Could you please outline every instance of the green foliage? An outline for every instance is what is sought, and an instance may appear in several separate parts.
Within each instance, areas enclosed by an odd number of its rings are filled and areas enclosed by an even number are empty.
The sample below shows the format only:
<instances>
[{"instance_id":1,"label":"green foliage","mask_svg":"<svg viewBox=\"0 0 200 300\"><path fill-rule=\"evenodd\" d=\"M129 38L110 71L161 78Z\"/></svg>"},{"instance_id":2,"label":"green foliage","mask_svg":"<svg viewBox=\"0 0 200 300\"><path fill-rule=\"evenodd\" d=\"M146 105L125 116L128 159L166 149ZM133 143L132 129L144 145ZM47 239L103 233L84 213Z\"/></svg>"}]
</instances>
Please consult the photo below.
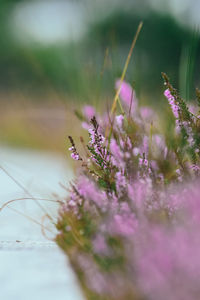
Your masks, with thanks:
<instances>
[{"instance_id":1,"label":"green foliage","mask_svg":"<svg viewBox=\"0 0 200 300\"><path fill-rule=\"evenodd\" d=\"M116 270L114 269L116 268L123 267L124 263L124 258L121 254L121 256L115 256L111 257L105 256L101 257L103 256L94 255L94 259L96 262L100 267L103 271L108 272Z\"/></svg>"},{"instance_id":2,"label":"green foliage","mask_svg":"<svg viewBox=\"0 0 200 300\"><path fill-rule=\"evenodd\" d=\"M144 21L143 30L138 40L134 55L134 59L130 66L127 76L131 83L138 82L135 86L138 94L142 91L140 82L142 83L143 95L147 94L154 100L160 93L161 80L160 75L160 70L165 70L172 78L177 87L179 80L179 68L183 49L195 43L195 49L191 50L188 55L188 63L192 60L192 65L188 73L187 83L195 75L194 81L196 84L199 80L199 73L194 67L195 61L199 62L199 36L197 31L194 39L194 34L188 29L182 27L170 16L150 11L146 14L141 14L129 11L119 10L104 18L94 22L90 25L87 36L75 43L70 42L62 45L50 46L35 45L23 46L17 43L11 35L8 29L8 18L11 11L16 3L21 2L12 0L6 1L5 0L0 2L0 38L1 42L0 55L0 88L8 90L13 89L27 90L32 93L50 91L63 94L66 93L73 98L89 102L95 102L99 101L100 97L110 94L110 86L114 86L114 81L120 74L135 30L140 20ZM107 48L109 48L106 59L105 54Z\"/></svg>"}]
</instances>

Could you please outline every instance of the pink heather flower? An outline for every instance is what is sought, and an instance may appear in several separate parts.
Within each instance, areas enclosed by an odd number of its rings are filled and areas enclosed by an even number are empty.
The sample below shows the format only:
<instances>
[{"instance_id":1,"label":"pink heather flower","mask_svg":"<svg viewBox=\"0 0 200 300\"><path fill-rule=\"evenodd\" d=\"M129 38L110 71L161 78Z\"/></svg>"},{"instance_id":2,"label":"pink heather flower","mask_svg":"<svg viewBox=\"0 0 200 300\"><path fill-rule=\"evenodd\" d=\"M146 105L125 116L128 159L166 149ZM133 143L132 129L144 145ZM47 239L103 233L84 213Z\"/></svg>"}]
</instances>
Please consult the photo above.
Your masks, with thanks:
<instances>
[{"instance_id":1,"label":"pink heather flower","mask_svg":"<svg viewBox=\"0 0 200 300\"><path fill-rule=\"evenodd\" d=\"M126 187L127 183L126 178L120 171L118 172L117 172L115 177L116 187L117 192L119 197L122 195L123 191Z\"/></svg>"},{"instance_id":2,"label":"pink heather flower","mask_svg":"<svg viewBox=\"0 0 200 300\"><path fill-rule=\"evenodd\" d=\"M181 217L178 223L164 225L165 223L156 225L152 222L148 222L138 230L134 245L135 267L138 272L137 277L137 281L140 287L150 300L158 299L167 300L186 300L188 299L197 300L200 293L199 283L200 273L200 261L199 257L200 245L199 231L200 227L200 208L199 195L193 185L193 189L184 194L184 192L175 194L177 198L182 198L182 206Z\"/></svg>"},{"instance_id":3,"label":"pink heather flower","mask_svg":"<svg viewBox=\"0 0 200 300\"><path fill-rule=\"evenodd\" d=\"M115 139L111 139L110 146L110 150L114 156L119 157L121 157L122 153L119 146L116 141Z\"/></svg>"},{"instance_id":4,"label":"pink heather flower","mask_svg":"<svg viewBox=\"0 0 200 300\"><path fill-rule=\"evenodd\" d=\"M165 143L162 135L156 134L155 133L152 137L152 141L154 144L154 141L157 146L158 147L159 147L161 151L165 148Z\"/></svg>"},{"instance_id":5,"label":"pink heather flower","mask_svg":"<svg viewBox=\"0 0 200 300\"><path fill-rule=\"evenodd\" d=\"M128 183L128 189L127 187L128 195L129 199L130 199L132 204L139 210L140 210L140 214L143 210L142 208L143 206L144 208L146 199L151 199L152 197L152 186L151 181L143 180L137 180L136 182Z\"/></svg>"},{"instance_id":6,"label":"pink heather flower","mask_svg":"<svg viewBox=\"0 0 200 300\"><path fill-rule=\"evenodd\" d=\"M140 110L140 114L143 120L148 121L152 121L155 117L155 113L151 108L147 107L141 107Z\"/></svg>"},{"instance_id":7,"label":"pink heather flower","mask_svg":"<svg viewBox=\"0 0 200 300\"><path fill-rule=\"evenodd\" d=\"M83 129L88 130L92 127L91 126L90 124L86 122L82 122L81 126L82 126Z\"/></svg>"},{"instance_id":8,"label":"pink heather flower","mask_svg":"<svg viewBox=\"0 0 200 300\"><path fill-rule=\"evenodd\" d=\"M125 147L125 141L122 139L120 139L119 142L122 149L126 148Z\"/></svg>"},{"instance_id":9,"label":"pink heather flower","mask_svg":"<svg viewBox=\"0 0 200 300\"><path fill-rule=\"evenodd\" d=\"M88 120L90 121L92 118L96 113L96 112L93 106L87 105L83 107L83 113L84 115L87 119Z\"/></svg>"},{"instance_id":10,"label":"pink heather flower","mask_svg":"<svg viewBox=\"0 0 200 300\"><path fill-rule=\"evenodd\" d=\"M119 115L115 117L116 123L116 124L120 130L123 128L124 116L123 115Z\"/></svg>"},{"instance_id":11,"label":"pink heather flower","mask_svg":"<svg viewBox=\"0 0 200 300\"><path fill-rule=\"evenodd\" d=\"M126 141L127 148L130 150L132 149L132 143L129 137L128 137Z\"/></svg>"},{"instance_id":12,"label":"pink heather flower","mask_svg":"<svg viewBox=\"0 0 200 300\"><path fill-rule=\"evenodd\" d=\"M175 130L176 134L180 134L181 130L181 121L178 119L176 119L176 123L175 121L176 125Z\"/></svg>"},{"instance_id":13,"label":"pink heather flower","mask_svg":"<svg viewBox=\"0 0 200 300\"><path fill-rule=\"evenodd\" d=\"M191 127L191 123L187 121L182 122L181 124L184 128L187 134L187 141L190 147L193 147L194 143L195 143L193 135L193 132Z\"/></svg>"},{"instance_id":14,"label":"pink heather flower","mask_svg":"<svg viewBox=\"0 0 200 300\"><path fill-rule=\"evenodd\" d=\"M91 138L90 143L90 144L94 144L95 142L95 133L93 128L92 130L91 126L88 130L88 131L90 135L90 140Z\"/></svg>"},{"instance_id":15,"label":"pink heather flower","mask_svg":"<svg viewBox=\"0 0 200 300\"><path fill-rule=\"evenodd\" d=\"M158 165L156 161L155 160L151 160L151 164L150 162L151 166L151 168L155 171L159 170L158 169Z\"/></svg>"},{"instance_id":16,"label":"pink heather flower","mask_svg":"<svg viewBox=\"0 0 200 300\"><path fill-rule=\"evenodd\" d=\"M120 158L124 155L123 154L120 148L115 139L111 139L110 148L111 153L116 157L114 158L117 158L122 159Z\"/></svg>"},{"instance_id":17,"label":"pink heather flower","mask_svg":"<svg viewBox=\"0 0 200 300\"><path fill-rule=\"evenodd\" d=\"M72 159L77 160L82 160L82 159L77 151L72 137L70 136L68 137L72 146L69 148L69 151L72 151L71 155Z\"/></svg>"},{"instance_id":18,"label":"pink heather flower","mask_svg":"<svg viewBox=\"0 0 200 300\"><path fill-rule=\"evenodd\" d=\"M178 169L180 168L176 169L176 173L177 175L178 181L182 182L183 178L183 175L180 169Z\"/></svg>"},{"instance_id":19,"label":"pink heather flower","mask_svg":"<svg viewBox=\"0 0 200 300\"><path fill-rule=\"evenodd\" d=\"M138 147L134 147L133 150L133 155L136 156L140 153L140 149Z\"/></svg>"},{"instance_id":20,"label":"pink heather flower","mask_svg":"<svg viewBox=\"0 0 200 300\"><path fill-rule=\"evenodd\" d=\"M197 165L194 164L192 165L188 168L193 169L191 170L198 174L200 174L200 167Z\"/></svg>"},{"instance_id":21,"label":"pink heather flower","mask_svg":"<svg viewBox=\"0 0 200 300\"><path fill-rule=\"evenodd\" d=\"M139 165L142 166L144 165L146 168L148 165L148 160L147 159L139 158Z\"/></svg>"},{"instance_id":22,"label":"pink heather flower","mask_svg":"<svg viewBox=\"0 0 200 300\"><path fill-rule=\"evenodd\" d=\"M95 135L95 130L93 128L89 128L88 131L90 135L90 139L91 139L89 143L92 145L94 145L98 146L102 144L105 142L105 138L102 134L98 133L98 137L96 133ZM96 140L96 138L98 138L98 142ZM98 143L98 145L96 144Z\"/></svg>"},{"instance_id":23,"label":"pink heather flower","mask_svg":"<svg viewBox=\"0 0 200 300\"><path fill-rule=\"evenodd\" d=\"M176 103L174 96L172 96L170 90L168 89L166 89L164 93L165 97L167 98L170 105L173 113L176 119L178 119L179 115L179 108L177 104Z\"/></svg>"},{"instance_id":24,"label":"pink heather flower","mask_svg":"<svg viewBox=\"0 0 200 300\"><path fill-rule=\"evenodd\" d=\"M195 115L198 113L198 107L197 106L193 104L189 104L188 107L190 112Z\"/></svg>"},{"instance_id":25,"label":"pink heather flower","mask_svg":"<svg viewBox=\"0 0 200 300\"><path fill-rule=\"evenodd\" d=\"M78 213L78 205L81 204L81 200L79 196L72 190L70 194L70 197L66 203L62 206L62 210L65 212L69 212L70 211L77 215Z\"/></svg>"},{"instance_id":26,"label":"pink heather flower","mask_svg":"<svg viewBox=\"0 0 200 300\"><path fill-rule=\"evenodd\" d=\"M122 84L120 79L118 79L115 84L117 91L120 87L120 92L119 95L121 99L124 103L129 108L132 102L132 111L134 111L135 110L137 106L137 102L135 93L131 86L131 85L124 81L123 80ZM120 86L120 84L121 85L121 89Z\"/></svg>"},{"instance_id":27,"label":"pink heather flower","mask_svg":"<svg viewBox=\"0 0 200 300\"><path fill-rule=\"evenodd\" d=\"M117 143L115 139L112 138L111 141L110 145L110 149L111 155L112 153L111 160L112 164L116 166L121 169L124 169L125 165L125 163L124 158L123 160L124 155L120 148L120 147Z\"/></svg>"},{"instance_id":28,"label":"pink heather flower","mask_svg":"<svg viewBox=\"0 0 200 300\"><path fill-rule=\"evenodd\" d=\"M80 156L79 155L75 153L71 153L71 155L72 159L77 160L81 159L80 158Z\"/></svg>"},{"instance_id":29,"label":"pink heather flower","mask_svg":"<svg viewBox=\"0 0 200 300\"><path fill-rule=\"evenodd\" d=\"M115 234L120 236L129 237L134 234L138 225L138 222L134 214L132 213L124 213L120 214L116 214L110 222L109 228L109 232L115 235Z\"/></svg>"},{"instance_id":30,"label":"pink heather flower","mask_svg":"<svg viewBox=\"0 0 200 300\"><path fill-rule=\"evenodd\" d=\"M96 186L93 181L88 178L84 176L81 176L77 185L77 189L79 193L82 197L90 202L95 204L102 209L104 209L105 206L107 206L107 199L105 191L103 191Z\"/></svg>"},{"instance_id":31,"label":"pink heather flower","mask_svg":"<svg viewBox=\"0 0 200 300\"><path fill-rule=\"evenodd\" d=\"M140 148L140 154L142 157L144 153L146 157L147 156L149 151L149 138L145 135L143 138L142 144Z\"/></svg>"},{"instance_id":32,"label":"pink heather flower","mask_svg":"<svg viewBox=\"0 0 200 300\"><path fill-rule=\"evenodd\" d=\"M68 203L68 205L72 207L76 206L76 202L74 200L70 200Z\"/></svg>"},{"instance_id":33,"label":"pink heather flower","mask_svg":"<svg viewBox=\"0 0 200 300\"><path fill-rule=\"evenodd\" d=\"M124 155L125 158L129 159L131 156L129 152L125 152Z\"/></svg>"},{"instance_id":34,"label":"pink heather flower","mask_svg":"<svg viewBox=\"0 0 200 300\"><path fill-rule=\"evenodd\" d=\"M104 236L100 234L98 234L93 241L93 249L95 253L104 255L108 255L109 253L110 252Z\"/></svg>"}]
</instances>

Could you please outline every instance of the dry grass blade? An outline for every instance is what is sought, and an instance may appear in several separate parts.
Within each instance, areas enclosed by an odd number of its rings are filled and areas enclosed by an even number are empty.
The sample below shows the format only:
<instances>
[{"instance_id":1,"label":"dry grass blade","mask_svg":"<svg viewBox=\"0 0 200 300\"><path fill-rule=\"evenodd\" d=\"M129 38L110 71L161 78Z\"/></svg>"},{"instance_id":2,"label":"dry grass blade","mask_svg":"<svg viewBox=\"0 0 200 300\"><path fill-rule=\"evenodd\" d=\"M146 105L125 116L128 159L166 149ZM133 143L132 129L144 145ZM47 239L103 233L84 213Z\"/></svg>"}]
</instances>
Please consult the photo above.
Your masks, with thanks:
<instances>
[{"instance_id":1,"label":"dry grass blade","mask_svg":"<svg viewBox=\"0 0 200 300\"><path fill-rule=\"evenodd\" d=\"M140 22L139 24L135 35L128 54L124 67L120 80L120 84L119 87L116 92L112 106L111 110L111 114L114 114L116 107L117 101L119 101L119 95L122 83L125 77L132 54L137 40L143 25L143 22Z\"/></svg>"},{"instance_id":2,"label":"dry grass blade","mask_svg":"<svg viewBox=\"0 0 200 300\"><path fill-rule=\"evenodd\" d=\"M104 77L103 76L108 60L109 52L109 48L107 47L105 52L103 65L100 73L100 77Z\"/></svg>"},{"instance_id":3,"label":"dry grass blade","mask_svg":"<svg viewBox=\"0 0 200 300\"><path fill-rule=\"evenodd\" d=\"M10 204L17 201L31 200L35 201L33 200L44 201L53 202L57 203L62 204L63 202L59 200L50 199L42 198L34 198L30 197L32 198L23 197L23 198L12 199L4 203L0 208L0 212L6 207Z\"/></svg>"},{"instance_id":4,"label":"dry grass blade","mask_svg":"<svg viewBox=\"0 0 200 300\"><path fill-rule=\"evenodd\" d=\"M139 35L143 25L143 22L140 22L137 29L136 33L133 40L127 57L123 70L120 80L119 88L117 89L113 102L111 110L111 116L113 116L115 112L117 103L117 100L119 104L122 111L123 111L123 109L121 103L119 99L120 89L121 91L121 86L126 74L134 48ZM109 130L109 125L106 129L106 137L108 137L108 133L109 131L109 138L112 132L112 129L113 123L110 130L110 133Z\"/></svg>"},{"instance_id":5,"label":"dry grass blade","mask_svg":"<svg viewBox=\"0 0 200 300\"><path fill-rule=\"evenodd\" d=\"M48 216L50 220L54 220L53 219L48 213L46 210L40 203L26 188L17 180L5 169L1 166L0 167L0 168L12 181L16 183L16 185L20 187L29 197L33 199L40 209Z\"/></svg>"}]
</instances>

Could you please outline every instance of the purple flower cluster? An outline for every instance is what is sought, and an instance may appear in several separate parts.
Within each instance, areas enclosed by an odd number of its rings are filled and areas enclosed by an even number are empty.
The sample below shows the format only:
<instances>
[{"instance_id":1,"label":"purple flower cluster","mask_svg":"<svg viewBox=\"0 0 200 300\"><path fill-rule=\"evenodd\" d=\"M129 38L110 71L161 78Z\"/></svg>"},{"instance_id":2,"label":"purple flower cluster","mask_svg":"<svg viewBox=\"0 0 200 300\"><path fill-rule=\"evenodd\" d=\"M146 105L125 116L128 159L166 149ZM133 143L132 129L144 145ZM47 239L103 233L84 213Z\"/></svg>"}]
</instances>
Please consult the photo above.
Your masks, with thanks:
<instances>
[{"instance_id":1,"label":"purple flower cluster","mask_svg":"<svg viewBox=\"0 0 200 300\"><path fill-rule=\"evenodd\" d=\"M137 283L144 294L146 299L170 299L175 300L198 299L200 294L200 257L199 259L200 243L199 233L200 225L200 215L199 180L196 184L188 185L186 190L185 185L182 191L180 190L173 195L173 199L176 203L176 214L170 217L170 221L156 223L149 220L142 226L138 230L134 242L135 250L133 259L137 270Z\"/></svg>"},{"instance_id":2,"label":"purple flower cluster","mask_svg":"<svg viewBox=\"0 0 200 300\"><path fill-rule=\"evenodd\" d=\"M129 83L128 83L124 81L121 82L120 78L119 80L118 78L115 85L117 90L120 89L119 95L121 99L126 107L130 108L130 110L134 113L136 111L137 105L137 100L135 92Z\"/></svg>"},{"instance_id":3,"label":"purple flower cluster","mask_svg":"<svg viewBox=\"0 0 200 300\"><path fill-rule=\"evenodd\" d=\"M71 158L75 160L82 160L82 159L77 151L73 140L71 136L67 137L69 138L71 144L71 148L70 146L69 151L73 152L71 154Z\"/></svg>"},{"instance_id":4,"label":"purple flower cluster","mask_svg":"<svg viewBox=\"0 0 200 300\"><path fill-rule=\"evenodd\" d=\"M169 89L166 89L164 93L165 97L167 98L170 105L175 118L178 119L179 117L179 107L176 103L175 98L171 93Z\"/></svg>"},{"instance_id":5,"label":"purple flower cluster","mask_svg":"<svg viewBox=\"0 0 200 300\"><path fill-rule=\"evenodd\" d=\"M88 131L89 139L85 156L80 156L71 137L70 137L72 156L75 160L82 160L82 167L77 178L71 185L70 195L67 200L60 208L57 228L59 232L56 239L58 244L68 255L71 263L75 270L88 299L115 300L165 299L180 300L190 299L195 300L200 298L200 240L199 236L200 226L200 190L199 186L200 164L199 151L200 147L199 124L198 117L189 112L185 103L166 80L167 89L165 93L175 118L174 131L170 137L164 134L156 122L152 130L151 118L159 119L155 112L145 107L139 107L135 94L130 85L125 82L117 82L115 87L120 88L120 96L125 113L113 117L94 115L95 111L92 107L86 106L83 111L84 126ZM176 129L178 123L180 129L178 133Z\"/></svg>"}]
</instances>

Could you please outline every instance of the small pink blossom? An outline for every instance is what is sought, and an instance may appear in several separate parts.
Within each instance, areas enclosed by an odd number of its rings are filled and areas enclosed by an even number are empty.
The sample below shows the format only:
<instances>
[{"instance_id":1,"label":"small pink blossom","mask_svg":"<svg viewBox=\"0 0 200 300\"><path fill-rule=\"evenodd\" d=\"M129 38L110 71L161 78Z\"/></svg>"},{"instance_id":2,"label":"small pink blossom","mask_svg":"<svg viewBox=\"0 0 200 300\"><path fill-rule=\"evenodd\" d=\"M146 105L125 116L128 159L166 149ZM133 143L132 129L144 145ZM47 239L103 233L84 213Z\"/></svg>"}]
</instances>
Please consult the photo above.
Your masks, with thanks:
<instances>
[{"instance_id":1,"label":"small pink blossom","mask_svg":"<svg viewBox=\"0 0 200 300\"><path fill-rule=\"evenodd\" d=\"M77 160L81 159L80 158L79 154L73 153L71 153L71 155L72 159Z\"/></svg>"},{"instance_id":2,"label":"small pink blossom","mask_svg":"<svg viewBox=\"0 0 200 300\"><path fill-rule=\"evenodd\" d=\"M119 78L116 82L115 87L116 85L116 89L118 89L120 88L120 92L119 94L121 99L129 109L132 104L132 108L133 112L135 110L137 106L137 102L135 93L130 84L124 81L122 81L122 84L120 79ZM121 88L119 87L121 86Z\"/></svg>"},{"instance_id":3,"label":"small pink blossom","mask_svg":"<svg viewBox=\"0 0 200 300\"><path fill-rule=\"evenodd\" d=\"M122 214L117 214L114 216L109 228L111 233L113 234L120 235L125 237L129 237L129 236L134 234L137 228L138 224L138 222L134 214L133 213L129 214L124 213Z\"/></svg>"},{"instance_id":4,"label":"small pink blossom","mask_svg":"<svg viewBox=\"0 0 200 300\"><path fill-rule=\"evenodd\" d=\"M147 107L141 107L140 110L140 114L142 118L142 119L146 120L151 121L155 118L155 113L151 108Z\"/></svg>"},{"instance_id":5,"label":"small pink blossom","mask_svg":"<svg viewBox=\"0 0 200 300\"><path fill-rule=\"evenodd\" d=\"M87 105L83 107L83 113L84 115L89 121L95 116L96 112L94 107L89 105Z\"/></svg>"},{"instance_id":6,"label":"small pink blossom","mask_svg":"<svg viewBox=\"0 0 200 300\"><path fill-rule=\"evenodd\" d=\"M122 129L124 120L124 116L123 115L119 115L115 117L116 123L116 124L120 130Z\"/></svg>"},{"instance_id":7,"label":"small pink blossom","mask_svg":"<svg viewBox=\"0 0 200 300\"><path fill-rule=\"evenodd\" d=\"M104 236L100 234L98 235L97 235L93 241L93 248L94 252L100 254L104 255L108 255L109 253L110 252Z\"/></svg>"},{"instance_id":8,"label":"small pink blossom","mask_svg":"<svg viewBox=\"0 0 200 300\"><path fill-rule=\"evenodd\" d=\"M177 118L178 120L179 114L179 109L178 105L177 105L174 97L171 93L169 89L166 89L164 93L165 97L167 98L170 105L173 113L176 119Z\"/></svg>"}]
</instances>

